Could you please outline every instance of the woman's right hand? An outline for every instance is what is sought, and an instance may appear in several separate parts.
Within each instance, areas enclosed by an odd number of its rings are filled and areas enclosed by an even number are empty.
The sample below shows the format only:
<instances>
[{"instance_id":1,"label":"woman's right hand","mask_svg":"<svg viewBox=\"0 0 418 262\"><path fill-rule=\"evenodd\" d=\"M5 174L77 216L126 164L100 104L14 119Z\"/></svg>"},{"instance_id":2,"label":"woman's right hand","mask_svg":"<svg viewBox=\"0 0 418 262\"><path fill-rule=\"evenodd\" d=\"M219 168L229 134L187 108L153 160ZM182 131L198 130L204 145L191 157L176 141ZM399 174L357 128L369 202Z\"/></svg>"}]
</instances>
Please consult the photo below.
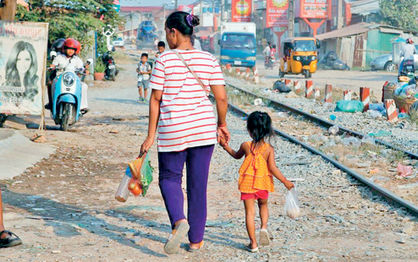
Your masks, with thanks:
<instances>
[{"instance_id":1,"label":"woman's right hand","mask_svg":"<svg viewBox=\"0 0 418 262\"><path fill-rule=\"evenodd\" d=\"M290 190L293 188L294 188L294 184L290 181L286 181L284 184L287 189Z\"/></svg>"},{"instance_id":2,"label":"woman's right hand","mask_svg":"<svg viewBox=\"0 0 418 262\"><path fill-rule=\"evenodd\" d=\"M142 144L141 147L139 157L141 157L146 153L147 153L153 144L154 142L154 138L148 136Z\"/></svg>"}]
</instances>

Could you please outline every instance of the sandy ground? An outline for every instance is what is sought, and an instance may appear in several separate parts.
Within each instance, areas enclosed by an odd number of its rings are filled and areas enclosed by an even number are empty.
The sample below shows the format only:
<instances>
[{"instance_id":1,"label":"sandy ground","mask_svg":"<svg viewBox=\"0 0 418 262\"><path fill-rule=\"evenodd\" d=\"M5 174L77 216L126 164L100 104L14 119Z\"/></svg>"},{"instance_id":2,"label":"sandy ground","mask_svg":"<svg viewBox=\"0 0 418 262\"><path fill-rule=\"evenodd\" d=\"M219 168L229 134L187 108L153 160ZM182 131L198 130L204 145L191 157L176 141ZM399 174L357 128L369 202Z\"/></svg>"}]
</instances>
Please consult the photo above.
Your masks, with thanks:
<instances>
[{"instance_id":1,"label":"sandy ground","mask_svg":"<svg viewBox=\"0 0 418 262\"><path fill-rule=\"evenodd\" d=\"M384 202L371 198L370 194L358 189L355 183L340 175L333 180L341 185L323 186L302 186L308 193L303 200L306 215L299 221L293 221L283 216L283 187L277 187L277 192L272 194L271 211L271 229L275 238L271 247L264 249L258 254L250 254L242 248L248 241L244 226L243 209L236 186L236 175L240 162L231 160L218 146L215 150L208 190L209 200L207 228L205 238L205 247L202 252L191 254L182 249L179 254L169 256L163 253L163 245L169 233L168 219L156 180L151 186L147 198L130 198L125 204L114 201L114 194L121 179L127 162L135 158L147 131L148 113L147 105L137 103L134 64L125 64L117 81L99 83L89 91L90 112L68 132L61 132L55 128L51 120L46 121L50 128L45 132L47 143L57 147L56 153L49 158L40 162L14 179L1 181L5 206L5 226L23 238L24 245L0 251L0 261L299 261L303 260L322 261L362 261L366 260L411 261L418 259L417 249L416 220ZM235 122L231 127L233 134L240 139L246 138L244 123L238 117L230 116L228 121ZM155 145L150 154L152 163L156 167L157 155ZM332 216L328 219L324 214L338 214L346 220L340 223ZM308 173L322 185L321 178L327 174ZM28 130L21 132L29 138L36 130ZM324 166L325 170L335 170L328 166Z\"/></svg>"}]
</instances>

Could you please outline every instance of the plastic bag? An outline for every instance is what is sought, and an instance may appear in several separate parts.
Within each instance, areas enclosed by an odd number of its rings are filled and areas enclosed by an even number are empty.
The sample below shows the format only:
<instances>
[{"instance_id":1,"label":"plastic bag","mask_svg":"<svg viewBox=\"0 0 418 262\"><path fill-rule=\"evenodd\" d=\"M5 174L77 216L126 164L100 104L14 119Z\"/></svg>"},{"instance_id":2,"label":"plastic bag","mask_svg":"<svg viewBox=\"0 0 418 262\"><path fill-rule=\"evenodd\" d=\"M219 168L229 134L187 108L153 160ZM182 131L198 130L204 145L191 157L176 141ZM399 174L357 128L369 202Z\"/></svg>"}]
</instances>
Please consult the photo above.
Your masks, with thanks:
<instances>
[{"instance_id":1,"label":"plastic bag","mask_svg":"<svg viewBox=\"0 0 418 262\"><path fill-rule=\"evenodd\" d=\"M120 202L124 202L128 199L129 195L128 185L132 177L132 175L129 166L126 169L125 173L119 186L115 195L115 199L119 201Z\"/></svg>"},{"instance_id":2,"label":"plastic bag","mask_svg":"<svg viewBox=\"0 0 418 262\"><path fill-rule=\"evenodd\" d=\"M300 209L299 205L298 196L297 192L295 188L293 188L287 192L286 196L285 207L284 205L285 213L286 215L291 218L294 219L300 216Z\"/></svg>"},{"instance_id":3,"label":"plastic bag","mask_svg":"<svg viewBox=\"0 0 418 262\"><path fill-rule=\"evenodd\" d=\"M145 196L148 190L149 186L153 180L153 175L152 177L153 169L152 167L151 167L149 158L147 154L129 163L130 170L133 176L139 180L141 189L142 191L142 195Z\"/></svg>"},{"instance_id":4,"label":"plastic bag","mask_svg":"<svg viewBox=\"0 0 418 262\"><path fill-rule=\"evenodd\" d=\"M341 100L337 102L336 105L335 111L350 112L352 113L357 112L362 112L364 107L363 103L361 101L355 100Z\"/></svg>"}]
</instances>

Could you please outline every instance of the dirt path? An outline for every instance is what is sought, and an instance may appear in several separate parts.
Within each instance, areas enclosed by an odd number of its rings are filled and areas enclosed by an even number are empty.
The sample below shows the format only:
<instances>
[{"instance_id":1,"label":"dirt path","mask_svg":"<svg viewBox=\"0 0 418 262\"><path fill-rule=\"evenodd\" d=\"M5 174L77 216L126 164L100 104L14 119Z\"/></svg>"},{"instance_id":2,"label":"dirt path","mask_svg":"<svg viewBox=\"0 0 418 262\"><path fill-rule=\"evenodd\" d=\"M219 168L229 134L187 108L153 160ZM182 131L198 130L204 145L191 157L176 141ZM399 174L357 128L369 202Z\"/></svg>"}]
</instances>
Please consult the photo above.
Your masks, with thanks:
<instances>
[{"instance_id":1,"label":"dirt path","mask_svg":"<svg viewBox=\"0 0 418 262\"><path fill-rule=\"evenodd\" d=\"M416 247L416 219L381 200L319 159L290 144L279 141L278 160L284 171L291 176L301 176L308 180L299 184L302 194L301 198L305 215L296 221L282 215L284 187L277 184L276 192L271 195L270 227L275 237L272 245L257 254L250 254L242 249L248 241L244 227L243 210L236 184L237 171L241 162L232 160L218 146L215 150L209 182L209 208L204 250L199 253L191 254L183 250L177 255L167 256L163 251L163 245L169 233L168 219L156 180L154 181L146 198L130 198L125 204L114 201L114 193L122 177L126 163L135 157L147 131L148 113L147 105L137 103L134 64L126 64L117 82L107 82L90 89L89 100L91 110L69 133L51 129L46 132L47 142L58 147L56 154L29 169L22 175L12 180L2 181L6 227L19 235L25 243L18 247L1 250L0 261L268 261L292 261L311 260L318 261L365 260L384 260L412 261L418 258ZM238 117L229 116L229 124L234 136L233 147L247 139L244 122ZM309 160L311 164L299 168L286 163L297 157ZM157 165L155 145L150 154L153 165ZM28 136L34 133L30 130L23 133Z\"/></svg>"}]
</instances>

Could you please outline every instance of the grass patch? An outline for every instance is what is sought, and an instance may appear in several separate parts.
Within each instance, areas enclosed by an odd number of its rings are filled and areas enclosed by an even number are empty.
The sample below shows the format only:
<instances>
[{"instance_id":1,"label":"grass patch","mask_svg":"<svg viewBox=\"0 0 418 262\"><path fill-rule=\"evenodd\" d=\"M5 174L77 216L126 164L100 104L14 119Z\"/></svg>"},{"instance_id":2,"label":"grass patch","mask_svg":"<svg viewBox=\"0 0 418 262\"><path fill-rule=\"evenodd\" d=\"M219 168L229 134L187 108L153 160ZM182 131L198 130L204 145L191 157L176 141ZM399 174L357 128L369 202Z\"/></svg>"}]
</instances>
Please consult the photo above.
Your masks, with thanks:
<instances>
[{"instance_id":1,"label":"grass patch","mask_svg":"<svg viewBox=\"0 0 418 262\"><path fill-rule=\"evenodd\" d=\"M392 162L401 162L405 160L406 159L406 155L402 152L400 151L394 150L392 151L393 153L389 156L389 160Z\"/></svg>"}]
</instances>

